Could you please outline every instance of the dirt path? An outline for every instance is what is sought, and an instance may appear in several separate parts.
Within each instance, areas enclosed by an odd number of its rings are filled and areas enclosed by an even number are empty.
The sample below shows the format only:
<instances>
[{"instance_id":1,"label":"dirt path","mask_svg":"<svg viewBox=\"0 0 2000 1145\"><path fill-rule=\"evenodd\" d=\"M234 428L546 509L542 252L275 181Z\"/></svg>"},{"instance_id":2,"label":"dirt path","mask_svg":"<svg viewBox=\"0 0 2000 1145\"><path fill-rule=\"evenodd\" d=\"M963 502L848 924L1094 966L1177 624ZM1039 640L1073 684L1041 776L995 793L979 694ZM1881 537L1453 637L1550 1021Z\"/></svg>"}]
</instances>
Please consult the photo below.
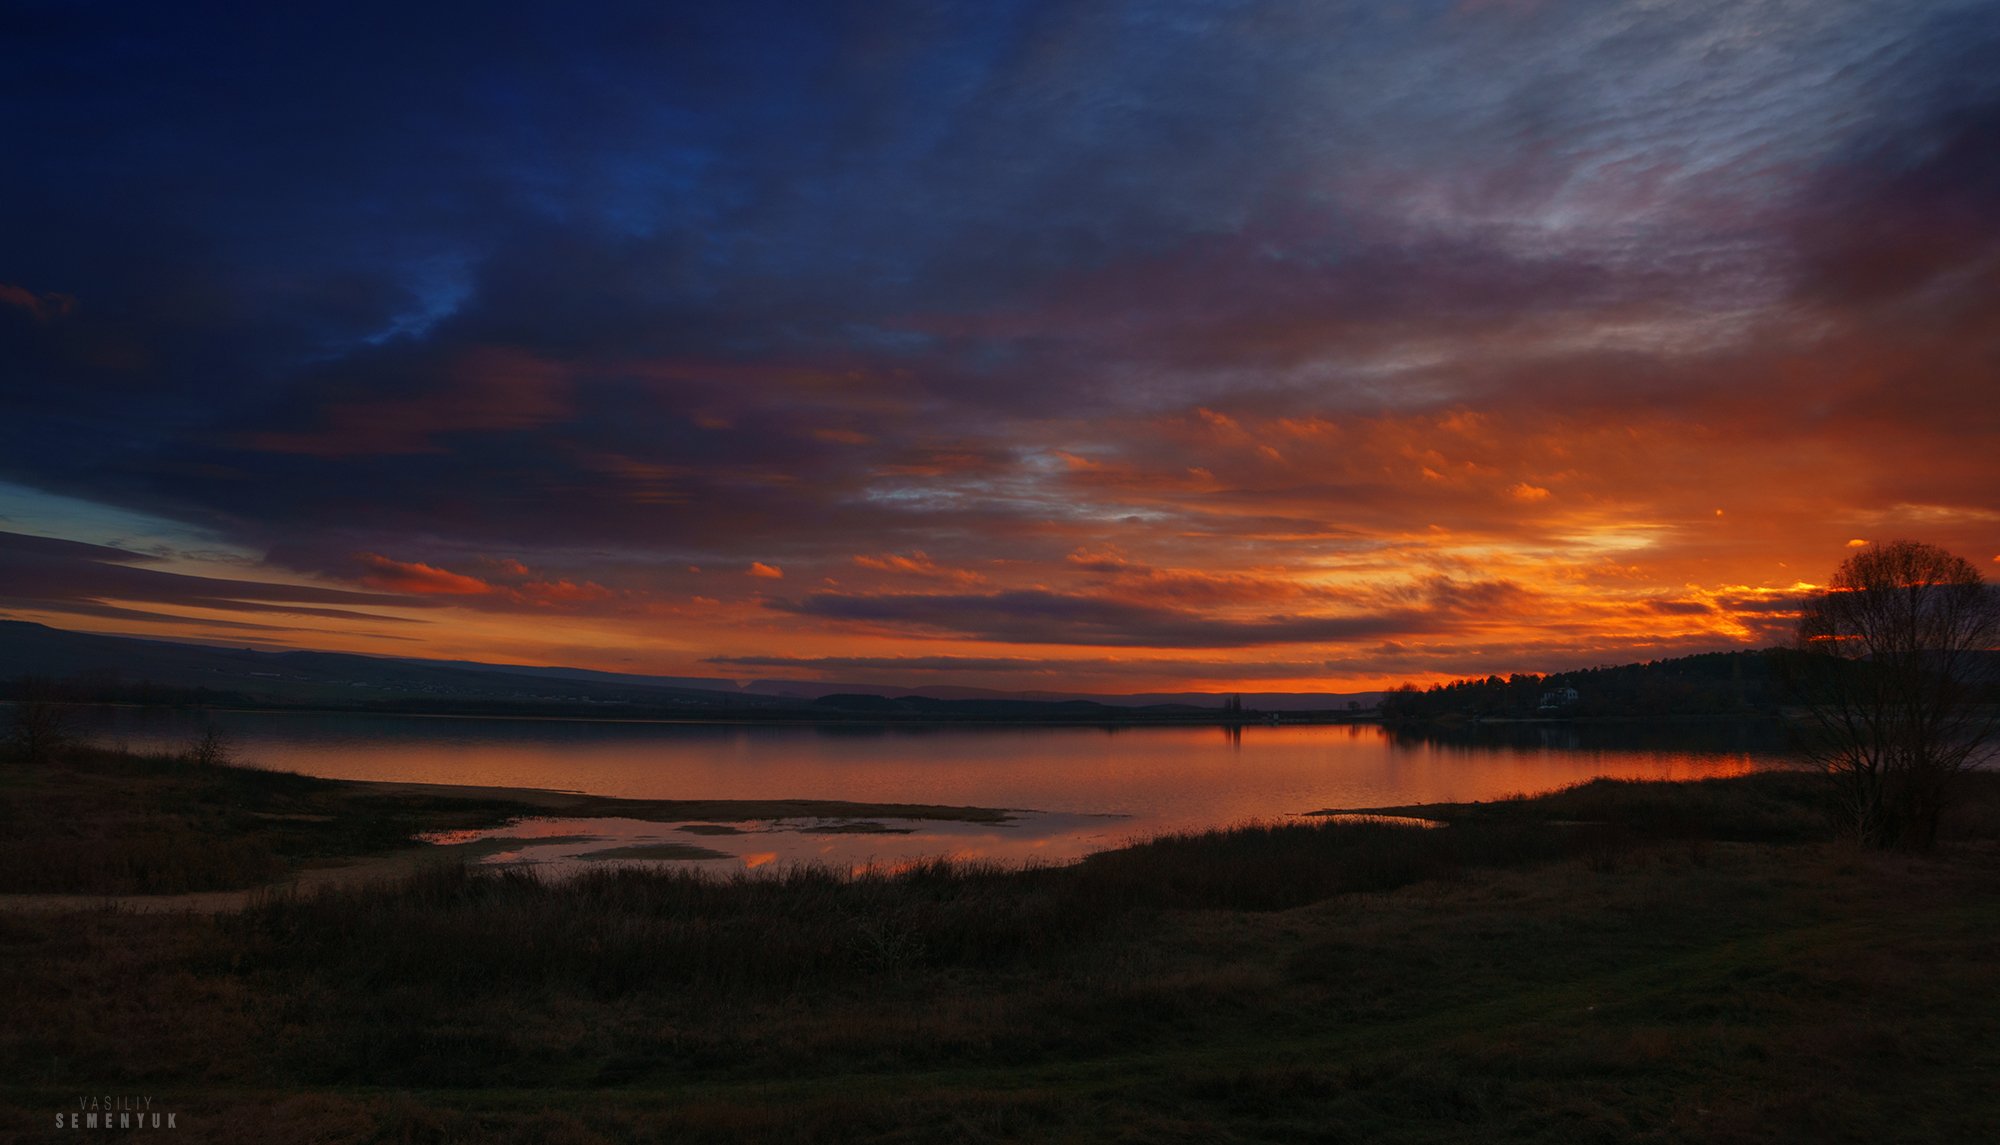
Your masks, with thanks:
<instances>
[{"instance_id":1,"label":"dirt path","mask_svg":"<svg viewBox=\"0 0 2000 1145\"><path fill-rule=\"evenodd\" d=\"M157 895L137 894L69 894L47 893L0 894L0 913L39 912L64 912L112 909L143 913L177 913L213 914L237 911L272 893L309 892L322 887L350 885L408 875L431 863L472 857L478 844L447 846L420 846L360 858L338 865L309 868L284 881L250 889Z\"/></svg>"}]
</instances>

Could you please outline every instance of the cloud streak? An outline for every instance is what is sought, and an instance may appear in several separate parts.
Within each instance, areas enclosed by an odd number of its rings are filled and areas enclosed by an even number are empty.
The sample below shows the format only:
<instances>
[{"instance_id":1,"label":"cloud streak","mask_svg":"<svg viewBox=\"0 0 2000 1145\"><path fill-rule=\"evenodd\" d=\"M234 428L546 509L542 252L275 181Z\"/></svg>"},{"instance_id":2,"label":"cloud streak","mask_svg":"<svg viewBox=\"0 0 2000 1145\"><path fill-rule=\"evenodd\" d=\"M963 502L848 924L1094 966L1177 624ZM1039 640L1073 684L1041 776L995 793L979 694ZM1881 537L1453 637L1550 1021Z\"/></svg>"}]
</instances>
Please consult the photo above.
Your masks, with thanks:
<instances>
[{"instance_id":1,"label":"cloud streak","mask_svg":"<svg viewBox=\"0 0 2000 1145\"><path fill-rule=\"evenodd\" d=\"M146 556L111 547L38 536L0 532L0 606L22 609L53 609L89 616L161 619L161 613L123 607L130 604L382 623L407 623L411 620L357 609L368 606L410 607L421 603L399 594L355 591L329 587L200 576L143 567ZM211 624L229 627L269 627L246 621L209 620Z\"/></svg>"}]
</instances>

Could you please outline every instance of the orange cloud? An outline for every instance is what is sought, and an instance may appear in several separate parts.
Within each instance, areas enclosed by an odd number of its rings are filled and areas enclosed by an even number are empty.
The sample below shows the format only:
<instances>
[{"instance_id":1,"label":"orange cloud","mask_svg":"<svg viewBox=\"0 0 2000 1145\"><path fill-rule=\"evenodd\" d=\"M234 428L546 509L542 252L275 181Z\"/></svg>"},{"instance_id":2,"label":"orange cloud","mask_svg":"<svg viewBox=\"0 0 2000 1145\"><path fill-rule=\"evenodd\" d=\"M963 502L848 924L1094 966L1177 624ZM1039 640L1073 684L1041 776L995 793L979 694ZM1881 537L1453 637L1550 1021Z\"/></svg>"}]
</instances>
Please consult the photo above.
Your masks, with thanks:
<instances>
[{"instance_id":1,"label":"orange cloud","mask_svg":"<svg viewBox=\"0 0 2000 1145\"><path fill-rule=\"evenodd\" d=\"M754 560L746 571L746 575L756 578L771 579L784 579L784 574L781 568Z\"/></svg>"},{"instance_id":2,"label":"orange cloud","mask_svg":"<svg viewBox=\"0 0 2000 1145\"><path fill-rule=\"evenodd\" d=\"M1242 430L1237 420L1226 414L1204 407L1199 407L1195 412L1200 419L1218 432L1232 436L1240 434Z\"/></svg>"},{"instance_id":3,"label":"orange cloud","mask_svg":"<svg viewBox=\"0 0 2000 1145\"><path fill-rule=\"evenodd\" d=\"M617 485L610 495L633 504L652 505L675 505L687 503L691 498L684 488L693 471L685 466L648 462L618 454L604 454L579 458L581 464L612 479Z\"/></svg>"},{"instance_id":4,"label":"orange cloud","mask_svg":"<svg viewBox=\"0 0 2000 1145\"><path fill-rule=\"evenodd\" d=\"M360 553L356 558L368 569L361 578L362 582L376 588L420 595L470 596L491 593L492 586L476 578L422 563L400 562L378 554Z\"/></svg>"},{"instance_id":5,"label":"orange cloud","mask_svg":"<svg viewBox=\"0 0 2000 1145\"><path fill-rule=\"evenodd\" d=\"M1303 601L1351 603L1358 597L1353 592L1307 581L1289 570L1212 571L1197 569L1160 569L1130 560L1120 552L1109 548L1101 550L1077 549L1064 558L1069 568L1097 575L1092 579L1120 600L1150 604L1168 603L1212 607Z\"/></svg>"},{"instance_id":6,"label":"orange cloud","mask_svg":"<svg viewBox=\"0 0 2000 1145\"><path fill-rule=\"evenodd\" d=\"M969 569L950 568L939 564L920 549L907 555L888 553L877 556L855 555L852 563L864 568L965 584L981 583L987 578Z\"/></svg>"},{"instance_id":7,"label":"orange cloud","mask_svg":"<svg viewBox=\"0 0 2000 1145\"><path fill-rule=\"evenodd\" d=\"M585 604L612 599L616 595L611 589L590 580L579 584L566 579L554 581L536 580L521 585L515 592L521 598L529 602L545 606Z\"/></svg>"},{"instance_id":8,"label":"orange cloud","mask_svg":"<svg viewBox=\"0 0 2000 1145\"><path fill-rule=\"evenodd\" d=\"M1095 551L1079 548L1065 558L1069 566L1094 572L1113 573L1135 570L1142 572L1150 571L1141 566L1136 566L1122 554L1110 549Z\"/></svg>"}]
</instances>

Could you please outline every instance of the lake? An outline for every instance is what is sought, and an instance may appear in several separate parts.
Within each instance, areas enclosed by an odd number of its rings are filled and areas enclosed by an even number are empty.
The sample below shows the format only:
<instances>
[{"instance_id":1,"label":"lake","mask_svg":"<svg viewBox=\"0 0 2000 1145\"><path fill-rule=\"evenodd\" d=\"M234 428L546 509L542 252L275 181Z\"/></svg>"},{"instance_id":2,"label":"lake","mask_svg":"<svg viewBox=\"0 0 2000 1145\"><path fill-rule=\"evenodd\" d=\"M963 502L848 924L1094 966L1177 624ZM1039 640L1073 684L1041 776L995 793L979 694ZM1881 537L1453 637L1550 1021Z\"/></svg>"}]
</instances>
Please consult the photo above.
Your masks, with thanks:
<instances>
[{"instance_id":1,"label":"lake","mask_svg":"<svg viewBox=\"0 0 2000 1145\"><path fill-rule=\"evenodd\" d=\"M1591 725L1553 722L1498 726L1456 739L1408 736L1370 724L1221 727L1116 727L952 725L724 725L262 712L184 713L115 709L99 715L90 737L101 745L172 751L192 742L207 718L225 734L236 761L332 778L551 788L617 797L667 799L812 799L964 805L1013 809L1021 813L1002 825L905 820L663 824L633 820L534 820L482 835L510 839L489 861L573 865L597 850L681 844L709 869L728 870L805 859L855 866L940 854L972 859L1062 861L1159 832L1289 817L1312 811L1492 799L1551 790L1595 777L1693 779L1788 766L1781 734L1768 724Z\"/></svg>"}]
</instances>

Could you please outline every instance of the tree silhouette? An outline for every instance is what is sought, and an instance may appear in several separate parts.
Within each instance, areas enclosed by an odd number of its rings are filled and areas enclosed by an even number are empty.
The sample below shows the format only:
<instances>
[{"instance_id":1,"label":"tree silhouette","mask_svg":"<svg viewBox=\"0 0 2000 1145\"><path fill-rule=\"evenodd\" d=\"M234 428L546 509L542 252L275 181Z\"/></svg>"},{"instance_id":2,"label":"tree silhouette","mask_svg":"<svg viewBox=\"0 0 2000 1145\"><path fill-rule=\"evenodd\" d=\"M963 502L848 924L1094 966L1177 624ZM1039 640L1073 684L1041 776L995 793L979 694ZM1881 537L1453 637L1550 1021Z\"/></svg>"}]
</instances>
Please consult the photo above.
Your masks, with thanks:
<instances>
[{"instance_id":1,"label":"tree silhouette","mask_svg":"<svg viewBox=\"0 0 2000 1145\"><path fill-rule=\"evenodd\" d=\"M32 763L53 763L74 745L77 738L73 713L66 703L62 688L44 677L24 676L17 681L13 689L15 698L5 743L8 753L21 760Z\"/></svg>"},{"instance_id":2,"label":"tree silhouette","mask_svg":"<svg viewBox=\"0 0 2000 1145\"><path fill-rule=\"evenodd\" d=\"M1896 541L1859 550L1840 566L1828 587L1807 602L1798 625L1797 681L1812 722L1806 752L1833 781L1840 827L1864 845L1922 850L1932 847L1958 776L1988 756L1996 721L1990 691L2000 632L2000 598L1970 563L1938 547L1913 541Z\"/></svg>"}]
</instances>

